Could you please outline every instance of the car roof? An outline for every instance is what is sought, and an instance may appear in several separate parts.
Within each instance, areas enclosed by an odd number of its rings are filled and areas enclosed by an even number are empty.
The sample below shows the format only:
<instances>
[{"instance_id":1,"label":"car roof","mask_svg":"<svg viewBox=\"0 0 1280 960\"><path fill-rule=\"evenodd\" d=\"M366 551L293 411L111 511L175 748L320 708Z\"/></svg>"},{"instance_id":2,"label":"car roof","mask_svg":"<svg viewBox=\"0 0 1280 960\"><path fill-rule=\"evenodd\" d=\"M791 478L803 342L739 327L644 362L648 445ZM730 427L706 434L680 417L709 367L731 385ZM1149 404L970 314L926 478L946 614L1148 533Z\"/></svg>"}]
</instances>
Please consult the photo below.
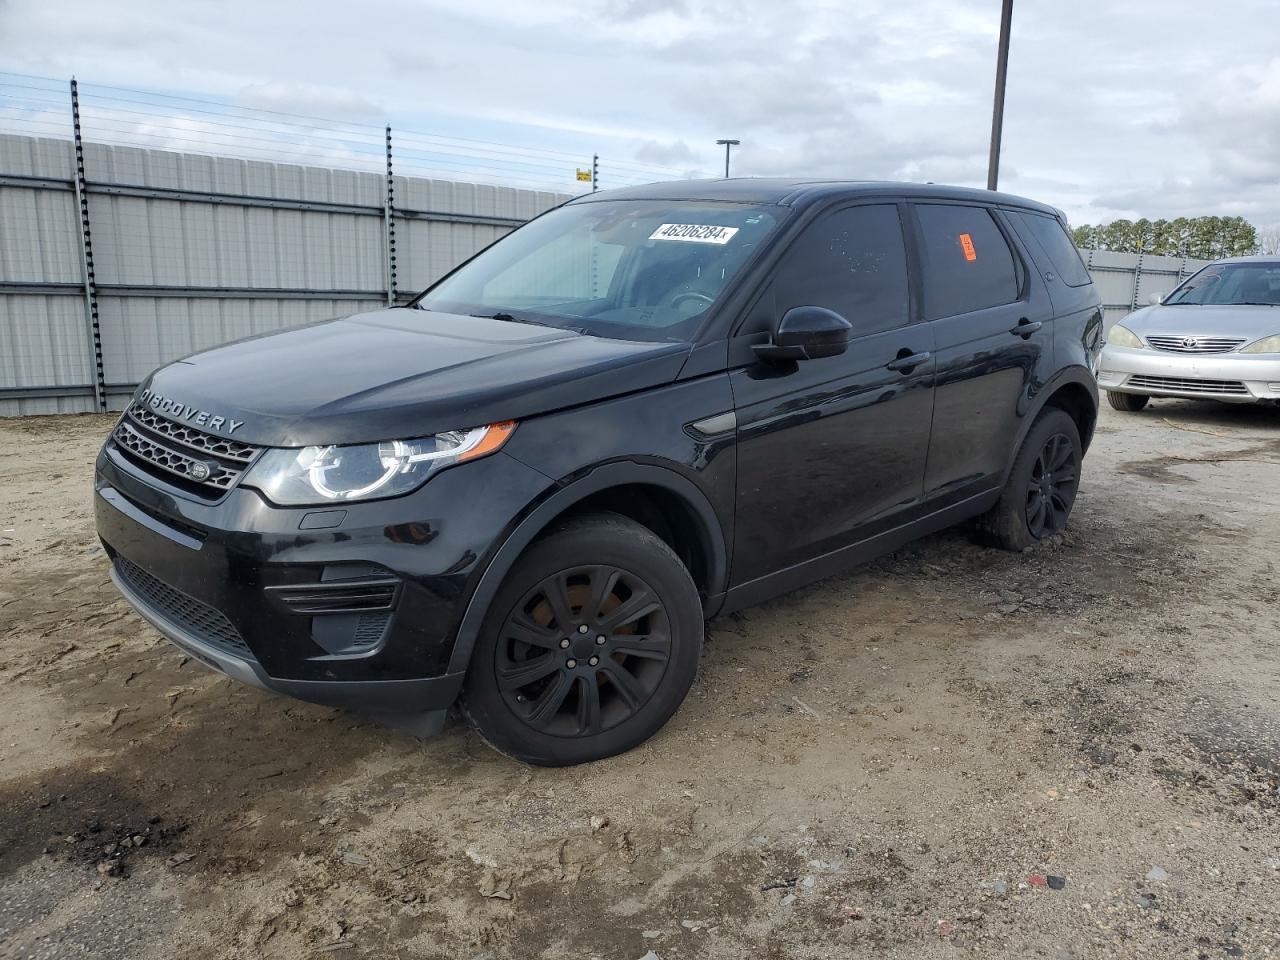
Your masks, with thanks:
<instances>
[{"instance_id":1,"label":"car roof","mask_svg":"<svg viewBox=\"0 0 1280 960\"><path fill-rule=\"evenodd\" d=\"M801 207L831 199L884 196L965 201L1022 207L1062 218L1060 211L1043 203L1004 193L963 187L905 182L801 179L786 178L731 178L669 181L595 192L577 198L570 203L596 202L606 200L714 200Z\"/></svg>"}]
</instances>

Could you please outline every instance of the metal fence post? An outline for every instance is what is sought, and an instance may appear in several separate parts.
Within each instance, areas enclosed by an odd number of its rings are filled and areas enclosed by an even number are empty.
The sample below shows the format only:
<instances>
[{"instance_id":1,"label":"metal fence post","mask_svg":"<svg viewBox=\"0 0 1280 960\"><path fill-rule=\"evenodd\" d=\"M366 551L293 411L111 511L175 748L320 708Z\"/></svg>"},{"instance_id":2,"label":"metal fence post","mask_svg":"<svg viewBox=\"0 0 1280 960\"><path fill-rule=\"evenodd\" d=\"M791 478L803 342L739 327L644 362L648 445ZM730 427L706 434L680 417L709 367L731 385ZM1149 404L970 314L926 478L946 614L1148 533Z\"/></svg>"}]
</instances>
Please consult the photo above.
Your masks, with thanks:
<instances>
[{"instance_id":1,"label":"metal fence post","mask_svg":"<svg viewBox=\"0 0 1280 960\"><path fill-rule=\"evenodd\" d=\"M1139 303L1144 255L1139 252L1137 261L1134 268L1134 281L1132 298L1131 303L1131 310L1137 310Z\"/></svg>"},{"instance_id":2,"label":"metal fence post","mask_svg":"<svg viewBox=\"0 0 1280 960\"><path fill-rule=\"evenodd\" d=\"M394 216L394 186L392 136L390 124L385 127L386 173L384 204L384 259L386 270L386 294L388 306L394 306L396 299L396 250Z\"/></svg>"},{"instance_id":3,"label":"metal fence post","mask_svg":"<svg viewBox=\"0 0 1280 960\"><path fill-rule=\"evenodd\" d=\"M74 174L75 196L80 220L82 273L84 284L85 318L93 366L93 384L95 404L102 412L107 409L106 390L101 331L91 237L77 82L73 76L70 82L70 91L73 126Z\"/></svg>"}]
</instances>

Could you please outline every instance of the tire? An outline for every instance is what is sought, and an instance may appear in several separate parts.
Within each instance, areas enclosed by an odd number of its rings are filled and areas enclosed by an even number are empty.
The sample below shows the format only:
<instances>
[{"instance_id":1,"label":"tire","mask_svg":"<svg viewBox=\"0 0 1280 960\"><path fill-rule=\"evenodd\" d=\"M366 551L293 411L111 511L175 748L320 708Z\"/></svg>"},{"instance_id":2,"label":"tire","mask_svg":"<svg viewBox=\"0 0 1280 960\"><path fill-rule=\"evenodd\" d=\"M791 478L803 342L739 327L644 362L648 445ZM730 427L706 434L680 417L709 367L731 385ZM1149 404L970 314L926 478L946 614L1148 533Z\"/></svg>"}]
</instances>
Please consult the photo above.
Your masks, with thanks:
<instances>
[{"instance_id":1,"label":"tire","mask_svg":"<svg viewBox=\"0 0 1280 960\"><path fill-rule=\"evenodd\" d=\"M605 758L630 750L657 732L678 709L692 686L702 648L704 620L699 593L687 569L669 546L649 529L617 514L600 512L568 520L533 543L513 566L490 607L473 653L460 701L463 714L487 742L504 755L538 766L566 766Z\"/></svg>"},{"instance_id":2,"label":"tire","mask_svg":"<svg viewBox=\"0 0 1280 960\"><path fill-rule=\"evenodd\" d=\"M1071 416L1059 408L1048 408L1040 414L1025 438L1014 461L1005 488L995 506L979 520L978 527L988 542L1004 549L1019 552L1065 529L1078 489L1083 452L1077 426Z\"/></svg>"},{"instance_id":3,"label":"tire","mask_svg":"<svg viewBox=\"0 0 1280 960\"><path fill-rule=\"evenodd\" d=\"M1145 408L1150 400L1150 396L1107 391L1107 398L1111 407L1117 410L1127 412L1138 412Z\"/></svg>"}]
</instances>

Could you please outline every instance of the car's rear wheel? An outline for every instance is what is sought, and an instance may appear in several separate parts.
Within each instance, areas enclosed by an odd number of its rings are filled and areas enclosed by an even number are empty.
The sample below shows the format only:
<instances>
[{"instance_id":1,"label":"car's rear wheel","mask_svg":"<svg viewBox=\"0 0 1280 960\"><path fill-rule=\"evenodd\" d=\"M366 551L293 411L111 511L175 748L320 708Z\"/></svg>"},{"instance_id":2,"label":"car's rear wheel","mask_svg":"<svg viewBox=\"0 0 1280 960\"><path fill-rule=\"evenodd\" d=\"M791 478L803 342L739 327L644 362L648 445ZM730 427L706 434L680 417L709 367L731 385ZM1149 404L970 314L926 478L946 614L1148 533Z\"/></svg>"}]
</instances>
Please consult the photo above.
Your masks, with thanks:
<instances>
[{"instance_id":1,"label":"car's rear wheel","mask_svg":"<svg viewBox=\"0 0 1280 960\"><path fill-rule=\"evenodd\" d=\"M536 765L563 766L599 759L630 750L654 734L677 710L694 681L703 638L702 606L690 573L668 545L648 529L618 514L596 513L569 520L533 544L515 564L491 606L473 655L461 702L464 714L490 744L504 754Z\"/></svg>"},{"instance_id":2,"label":"car's rear wheel","mask_svg":"<svg viewBox=\"0 0 1280 960\"><path fill-rule=\"evenodd\" d=\"M1148 395L1142 395L1107 391L1107 398L1111 407L1117 410L1127 412L1138 412L1146 407L1150 399Z\"/></svg>"},{"instance_id":3,"label":"car's rear wheel","mask_svg":"<svg viewBox=\"0 0 1280 960\"><path fill-rule=\"evenodd\" d=\"M1020 551L1063 530L1071 513L1078 488L1083 451L1077 426L1069 414L1059 408L1048 408L1038 417L1020 447L1002 495L993 509L979 520L979 528L990 542L1005 549Z\"/></svg>"}]
</instances>

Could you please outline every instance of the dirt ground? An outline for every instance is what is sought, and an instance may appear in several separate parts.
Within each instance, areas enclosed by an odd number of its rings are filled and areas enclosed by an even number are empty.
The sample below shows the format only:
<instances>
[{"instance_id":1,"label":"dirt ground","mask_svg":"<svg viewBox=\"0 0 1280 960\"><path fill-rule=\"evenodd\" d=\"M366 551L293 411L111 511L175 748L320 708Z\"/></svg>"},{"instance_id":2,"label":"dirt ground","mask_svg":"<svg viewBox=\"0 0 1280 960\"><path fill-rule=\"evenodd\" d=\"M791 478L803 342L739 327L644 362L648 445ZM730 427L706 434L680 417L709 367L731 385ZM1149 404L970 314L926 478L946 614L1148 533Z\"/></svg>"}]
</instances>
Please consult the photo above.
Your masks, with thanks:
<instances>
[{"instance_id":1,"label":"dirt ground","mask_svg":"<svg viewBox=\"0 0 1280 960\"><path fill-rule=\"evenodd\" d=\"M1068 534L1022 556L975 547L961 530L931 538L877 563L711 625L700 680L666 731L630 755L571 770L532 770L499 757L455 721L437 739L422 743L357 717L240 687L187 660L136 617L111 587L90 517L91 462L109 419L76 417L0 420L0 957L127 958L616 958L1021 957L1258 957L1280 955L1280 728L1280 411L1160 401L1138 416L1105 410Z\"/></svg>"}]
</instances>

